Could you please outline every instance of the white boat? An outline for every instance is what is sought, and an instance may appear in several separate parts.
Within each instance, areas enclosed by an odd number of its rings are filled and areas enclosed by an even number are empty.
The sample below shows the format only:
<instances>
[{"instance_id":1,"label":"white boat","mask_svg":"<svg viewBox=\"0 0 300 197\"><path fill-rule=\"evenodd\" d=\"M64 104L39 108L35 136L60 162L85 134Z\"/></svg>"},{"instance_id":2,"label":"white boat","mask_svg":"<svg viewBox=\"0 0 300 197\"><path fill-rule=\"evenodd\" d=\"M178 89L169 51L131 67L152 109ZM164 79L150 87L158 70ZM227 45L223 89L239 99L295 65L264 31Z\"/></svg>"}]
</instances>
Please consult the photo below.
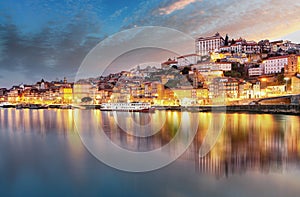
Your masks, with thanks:
<instances>
[{"instance_id":1,"label":"white boat","mask_svg":"<svg viewBox=\"0 0 300 197\"><path fill-rule=\"evenodd\" d=\"M2 102L1 104L0 102L0 107L5 108L11 108L15 107L15 104L14 104L7 102Z\"/></svg>"},{"instance_id":2,"label":"white boat","mask_svg":"<svg viewBox=\"0 0 300 197\"><path fill-rule=\"evenodd\" d=\"M101 106L100 110L105 111L121 111L138 112L154 112L155 108L151 107L151 104L149 103L136 102L133 102L129 103L105 103L101 104Z\"/></svg>"}]
</instances>

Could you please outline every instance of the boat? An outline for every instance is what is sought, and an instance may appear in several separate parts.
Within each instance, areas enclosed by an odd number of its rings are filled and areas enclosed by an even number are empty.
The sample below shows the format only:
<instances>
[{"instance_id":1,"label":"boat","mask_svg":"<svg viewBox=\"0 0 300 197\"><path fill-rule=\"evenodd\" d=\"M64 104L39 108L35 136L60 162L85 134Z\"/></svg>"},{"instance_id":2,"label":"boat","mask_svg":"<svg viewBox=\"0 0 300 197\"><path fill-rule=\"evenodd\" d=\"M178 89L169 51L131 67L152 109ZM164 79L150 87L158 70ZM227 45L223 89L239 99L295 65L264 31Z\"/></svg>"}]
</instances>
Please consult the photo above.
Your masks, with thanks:
<instances>
[{"instance_id":1,"label":"boat","mask_svg":"<svg viewBox=\"0 0 300 197\"><path fill-rule=\"evenodd\" d=\"M23 105L21 104L17 104L16 107L16 109L23 109Z\"/></svg>"},{"instance_id":2,"label":"boat","mask_svg":"<svg viewBox=\"0 0 300 197\"><path fill-rule=\"evenodd\" d=\"M48 109L48 106L47 105L37 104L29 104L29 109Z\"/></svg>"},{"instance_id":3,"label":"boat","mask_svg":"<svg viewBox=\"0 0 300 197\"><path fill-rule=\"evenodd\" d=\"M103 111L119 111L136 112L154 112L155 110L155 108L150 105L152 104L148 103L136 102L133 102L129 103L102 103L101 106L100 110Z\"/></svg>"},{"instance_id":4,"label":"boat","mask_svg":"<svg viewBox=\"0 0 300 197\"><path fill-rule=\"evenodd\" d=\"M61 105L60 104L59 109L73 109L72 105L67 105L69 104L65 105Z\"/></svg>"},{"instance_id":5,"label":"boat","mask_svg":"<svg viewBox=\"0 0 300 197\"><path fill-rule=\"evenodd\" d=\"M0 107L5 108L15 108L16 106L17 105L7 102L2 102L1 104L0 102Z\"/></svg>"},{"instance_id":6,"label":"boat","mask_svg":"<svg viewBox=\"0 0 300 197\"><path fill-rule=\"evenodd\" d=\"M28 109L30 106L30 104L22 103L21 104L17 104L16 107L16 109Z\"/></svg>"}]
</instances>

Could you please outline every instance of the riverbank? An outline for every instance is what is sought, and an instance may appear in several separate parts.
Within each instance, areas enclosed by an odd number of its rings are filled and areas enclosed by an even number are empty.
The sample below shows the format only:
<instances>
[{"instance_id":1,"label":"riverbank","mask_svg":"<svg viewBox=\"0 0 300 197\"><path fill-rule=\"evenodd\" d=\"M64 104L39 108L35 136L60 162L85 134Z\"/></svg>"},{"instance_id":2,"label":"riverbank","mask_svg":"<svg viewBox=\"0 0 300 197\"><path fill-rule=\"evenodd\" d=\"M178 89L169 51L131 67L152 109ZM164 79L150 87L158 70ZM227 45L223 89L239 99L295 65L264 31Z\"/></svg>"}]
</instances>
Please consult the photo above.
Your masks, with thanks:
<instances>
[{"instance_id":1,"label":"riverbank","mask_svg":"<svg viewBox=\"0 0 300 197\"><path fill-rule=\"evenodd\" d=\"M157 110L164 110L179 111L202 112L232 112L255 113L264 113L279 114L283 114L300 115L300 105L282 104L280 105L238 105L216 106L155 106L153 107ZM68 107L65 105L50 105L49 104L48 109L99 109L102 107L99 105L67 105ZM9 105L4 108L16 108L16 105Z\"/></svg>"},{"instance_id":2,"label":"riverbank","mask_svg":"<svg viewBox=\"0 0 300 197\"><path fill-rule=\"evenodd\" d=\"M156 106L155 108L158 110L174 110L183 111L202 112L236 112L257 113L262 113L281 114L285 114L300 115L300 105L296 105L285 104L281 105L239 105L219 106L168 106Z\"/></svg>"}]
</instances>

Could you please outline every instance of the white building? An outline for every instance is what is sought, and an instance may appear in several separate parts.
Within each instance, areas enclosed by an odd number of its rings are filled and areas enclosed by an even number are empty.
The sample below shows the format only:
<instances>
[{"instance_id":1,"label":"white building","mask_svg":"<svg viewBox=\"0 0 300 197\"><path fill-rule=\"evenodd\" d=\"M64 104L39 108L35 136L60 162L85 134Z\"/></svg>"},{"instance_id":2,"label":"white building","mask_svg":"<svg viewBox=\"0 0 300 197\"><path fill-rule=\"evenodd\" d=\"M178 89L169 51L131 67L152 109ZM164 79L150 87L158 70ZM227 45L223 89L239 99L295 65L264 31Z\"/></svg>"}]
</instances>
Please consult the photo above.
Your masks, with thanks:
<instances>
[{"instance_id":1,"label":"white building","mask_svg":"<svg viewBox=\"0 0 300 197\"><path fill-rule=\"evenodd\" d=\"M227 71L231 71L232 69L232 64L227 62L218 62L220 63L215 63L215 65L220 69L218 70Z\"/></svg>"},{"instance_id":2,"label":"white building","mask_svg":"<svg viewBox=\"0 0 300 197\"><path fill-rule=\"evenodd\" d=\"M161 63L161 68L164 69L168 69L172 67L173 66L178 66L178 63L175 59L173 60L169 58L166 62Z\"/></svg>"},{"instance_id":3,"label":"white building","mask_svg":"<svg viewBox=\"0 0 300 197\"><path fill-rule=\"evenodd\" d=\"M264 69L262 67L259 67L255 68L249 68L248 70L248 74L250 77L253 76L259 76L263 75Z\"/></svg>"},{"instance_id":4,"label":"white building","mask_svg":"<svg viewBox=\"0 0 300 197\"><path fill-rule=\"evenodd\" d=\"M231 52L237 53L241 53L242 51L242 44L232 44L230 47Z\"/></svg>"},{"instance_id":5,"label":"white building","mask_svg":"<svg viewBox=\"0 0 300 197\"><path fill-rule=\"evenodd\" d=\"M205 63L199 64L192 66L192 69L195 68L200 71L202 72L211 71L231 71L232 67L231 63L225 62L220 62L218 63Z\"/></svg>"},{"instance_id":6,"label":"white building","mask_svg":"<svg viewBox=\"0 0 300 197\"><path fill-rule=\"evenodd\" d=\"M225 41L224 40L222 36L218 33L217 32L214 36L206 37L201 37L196 39L195 42L195 48L196 54L200 55L201 56L210 55L210 53L216 50L218 50L223 46Z\"/></svg>"},{"instance_id":7,"label":"white building","mask_svg":"<svg viewBox=\"0 0 300 197\"><path fill-rule=\"evenodd\" d=\"M191 65L191 64L195 65L193 64L198 64L196 63L200 60L200 56L196 54L187 54L189 55L185 55L178 57L177 58L178 66L182 67Z\"/></svg>"},{"instance_id":8,"label":"white building","mask_svg":"<svg viewBox=\"0 0 300 197\"><path fill-rule=\"evenodd\" d=\"M285 66L286 65L288 65L288 56L280 56L276 57L272 57L263 61L264 73L267 74L281 73Z\"/></svg>"}]
</instances>

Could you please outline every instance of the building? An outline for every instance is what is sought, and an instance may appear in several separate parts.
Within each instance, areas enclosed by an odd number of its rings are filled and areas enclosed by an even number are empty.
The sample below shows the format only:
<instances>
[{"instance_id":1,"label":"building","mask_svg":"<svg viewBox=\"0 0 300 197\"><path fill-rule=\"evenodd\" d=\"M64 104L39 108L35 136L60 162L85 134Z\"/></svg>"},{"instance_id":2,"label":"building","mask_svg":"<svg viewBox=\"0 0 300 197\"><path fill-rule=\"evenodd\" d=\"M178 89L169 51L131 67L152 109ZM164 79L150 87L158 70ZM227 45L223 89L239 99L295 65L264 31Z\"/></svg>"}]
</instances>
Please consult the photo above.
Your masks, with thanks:
<instances>
[{"instance_id":1,"label":"building","mask_svg":"<svg viewBox=\"0 0 300 197\"><path fill-rule=\"evenodd\" d=\"M291 85L292 93L295 94L300 94L300 74L297 75L291 78Z\"/></svg>"},{"instance_id":2,"label":"building","mask_svg":"<svg viewBox=\"0 0 300 197\"><path fill-rule=\"evenodd\" d=\"M5 88L0 88L0 102L6 101L7 91L7 89Z\"/></svg>"},{"instance_id":3,"label":"building","mask_svg":"<svg viewBox=\"0 0 300 197\"><path fill-rule=\"evenodd\" d=\"M258 44L260 47L261 54L262 53L269 53L271 50L271 45L269 40L262 40L258 42Z\"/></svg>"},{"instance_id":4,"label":"building","mask_svg":"<svg viewBox=\"0 0 300 197\"><path fill-rule=\"evenodd\" d=\"M230 47L230 52L235 53L241 53L242 51L242 44L232 44Z\"/></svg>"},{"instance_id":5,"label":"building","mask_svg":"<svg viewBox=\"0 0 300 197\"><path fill-rule=\"evenodd\" d=\"M75 103L80 103L84 97L96 98L95 97L97 90L96 86L95 88L91 83L85 83L81 82L83 83L75 83L73 87L72 94L73 92L73 98ZM66 89L66 98L68 98L68 95L70 90ZM65 90L61 89L60 92Z\"/></svg>"},{"instance_id":6,"label":"building","mask_svg":"<svg viewBox=\"0 0 300 197\"><path fill-rule=\"evenodd\" d=\"M161 66L162 69L168 69L173 66L178 66L178 62L176 60L172 60L170 57L167 61L162 63Z\"/></svg>"},{"instance_id":7,"label":"building","mask_svg":"<svg viewBox=\"0 0 300 197\"><path fill-rule=\"evenodd\" d=\"M273 41L270 43L270 47L272 52L277 52L283 45L283 40L279 40L277 41Z\"/></svg>"},{"instance_id":8,"label":"building","mask_svg":"<svg viewBox=\"0 0 300 197\"><path fill-rule=\"evenodd\" d=\"M284 69L284 74L287 75L295 75L299 69L300 68L300 64L299 60L300 60L299 55L283 55L285 56L281 56L273 57L269 58L263 61L262 65L264 68L264 73L267 74L282 73Z\"/></svg>"},{"instance_id":9,"label":"building","mask_svg":"<svg viewBox=\"0 0 300 197\"><path fill-rule=\"evenodd\" d=\"M249 68L248 71L248 76L251 77L255 76L259 76L263 75L264 71L265 70L261 67L252 67L254 68Z\"/></svg>"},{"instance_id":10,"label":"building","mask_svg":"<svg viewBox=\"0 0 300 197\"><path fill-rule=\"evenodd\" d=\"M298 55L297 58L297 73L300 74L300 55Z\"/></svg>"},{"instance_id":11,"label":"building","mask_svg":"<svg viewBox=\"0 0 300 197\"><path fill-rule=\"evenodd\" d=\"M264 73L266 74L270 74L281 73L286 65L288 65L288 56L278 56L276 57L272 57L265 60L264 60L262 64L264 68Z\"/></svg>"},{"instance_id":12,"label":"building","mask_svg":"<svg viewBox=\"0 0 300 197\"><path fill-rule=\"evenodd\" d=\"M286 93L286 85L269 85L271 86L267 86L265 89L266 93L268 97L273 96L281 95Z\"/></svg>"},{"instance_id":13,"label":"building","mask_svg":"<svg viewBox=\"0 0 300 197\"><path fill-rule=\"evenodd\" d=\"M214 52L215 50L219 50L220 48L220 47L224 46L225 41L223 37L218 33L215 34L215 35L207 37L201 37L196 39L195 42L195 50L197 55L203 56L210 55L210 53Z\"/></svg>"},{"instance_id":14,"label":"building","mask_svg":"<svg viewBox=\"0 0 300 197\"><path fill-rule=\"evenodd\" d=\"M173 93L174 91L174 96L177 101L178 99L178 104L182 106L198 105L202 105L207 103L208 98L208 94L209 94L207 89L201 89L183 88L172 89Z\"/></svg>"},{"instance_id":15,"label":"building","mask_svg":"<svg viewBox=\"0 0 300 197\"><path fill-rule=\"evenodd\" d=\"M232 64L229 62L218 62L214 63L203 63L192 66L193 69L196 69L200 71L200 72L213 71L231 71L232 69Z\"/></svg>"},{"instance_id":16,"label":"building","mask_svg":"<svg viewBox=\"0 0 300 197\"><path fill-rule=\"evenodd\" d=\"M252 41L247 41L246 43L242 45L242 52L246 53L247 54L261 53L260 52L260 47L256 42Z\"/></svg>"},{"instance_id":17,"label":"building","mask_svg":"<svg viewBox=\"0 0 300 197\"><path fill-rule=\"evenodd\" d=\"M218 70L227 71L231 71L232 69L232 64L229 62L220 62L213 64L220 69Z\"/></svg>"},{"instance_id":18,"label":"building","mask_svg":"<svg viewBox=\"0 0 300 197\"><path fill-rule=\"evenodd\" d=\"M220 52L221 51L235 53L242 53L251 54L260 53L260 46L254 41L246 41L245 39L239 38L239 39L235 41L236 42L230 45L231 46L221 48Z\"/></svg>"},{"instance_id":19,"label":"building","mask_svg":"<svg viewBox=\"0 0 300 197\"><path fill-rule=\"evenodd\" d=\"M214 99L215 98L224 98L222 99L229 98L238 98L239 94L239 82L237 79L233 78L222 77L218 77L213 79L209 86L210 96L210 98Z\"/></svg>"},{"instance_id":20,"label":"building","mask_svg":"<svg viewBox=\"0 0 300 197\"><path fill-rule=\"evenodd\" d=\"M60 96L61 98L63 103L72 103L73 99L73 88L71 87L67 87L61 86L59 90Z\"/></svg>"},{"instance_id":21,"label":"building","mask_svg":"<svg viewBox=\"0 0 300 197\"><path fill-rule=\"evenodd\" d=\"M155 98L162 99L163 95L164 87L164 85L159 82L148 82L144 83L144 85L145 89L144 87L145 92L144 90L144 96L142 97Z\"/></svg>"},{"instance_id":22,"label":"building","mask_svg":"<svg viewBox=\"0 0 300 197\"><path fill-rule=\"evenodd\" d=\"M5 88L0 88L0 96L5 96L7 92L7 89Z\"/></svg>"},{"instance_id":23,"label":"building","mask_svg":"<svg viewBox=\"0 0 300 197\"><path fill-rule=\"evenodd\" d=\"M163 75L159 76L161 77L161 83L165 85L170 79L174 79L174 75L168 74L167 75Z\"/></svg>"},{"instance_id":24,"label":"building","mask_svg":"<svg viewBox=\"0 0 300 197\"><path fill-rule=\"evenodd\" d=\"M244 64L249 62L249 60L246 54L242 53L238 53L240 54L235 54L231 56L226 57L226 61L229 62L238 62L236 63Z\"/></svg>"},{"instance_id":25,"label":"building","mask_svg":"<svg viewBox=\"0 0 300 197\"><path fill-rule=\"evenodd\" d=\"M239 93L238 97L242 99L248 99L250 97L251 93L251 88L252 84L248 82L243 82L239 84Z\"/></svg>"},{"instance_id":26,"label":"building","mask_svg":"<svg viewBox=\"0 0 300 197\"><path fill-rule=\"evenodd\" d=\"M299 59L300 61L300 56L298 55L290 55L288 58L288 63L289 64L285 65L284 70L284 74L288 76L291 76L296 74L298 70L298 68L300 64Z\"/></svg>"},{"instance_id":27,"label":"building","mask_svg":"<svg viewBox=\"0 0 300 197\"><path fill-rule=\"evenodd\" d=\"M198 64L196 63L200 60L200 56L196 54L187 54L189 55L185 55L178 57L177 58L178 66L182 67L191 65Z\"/></svg>"}]
</instances>

